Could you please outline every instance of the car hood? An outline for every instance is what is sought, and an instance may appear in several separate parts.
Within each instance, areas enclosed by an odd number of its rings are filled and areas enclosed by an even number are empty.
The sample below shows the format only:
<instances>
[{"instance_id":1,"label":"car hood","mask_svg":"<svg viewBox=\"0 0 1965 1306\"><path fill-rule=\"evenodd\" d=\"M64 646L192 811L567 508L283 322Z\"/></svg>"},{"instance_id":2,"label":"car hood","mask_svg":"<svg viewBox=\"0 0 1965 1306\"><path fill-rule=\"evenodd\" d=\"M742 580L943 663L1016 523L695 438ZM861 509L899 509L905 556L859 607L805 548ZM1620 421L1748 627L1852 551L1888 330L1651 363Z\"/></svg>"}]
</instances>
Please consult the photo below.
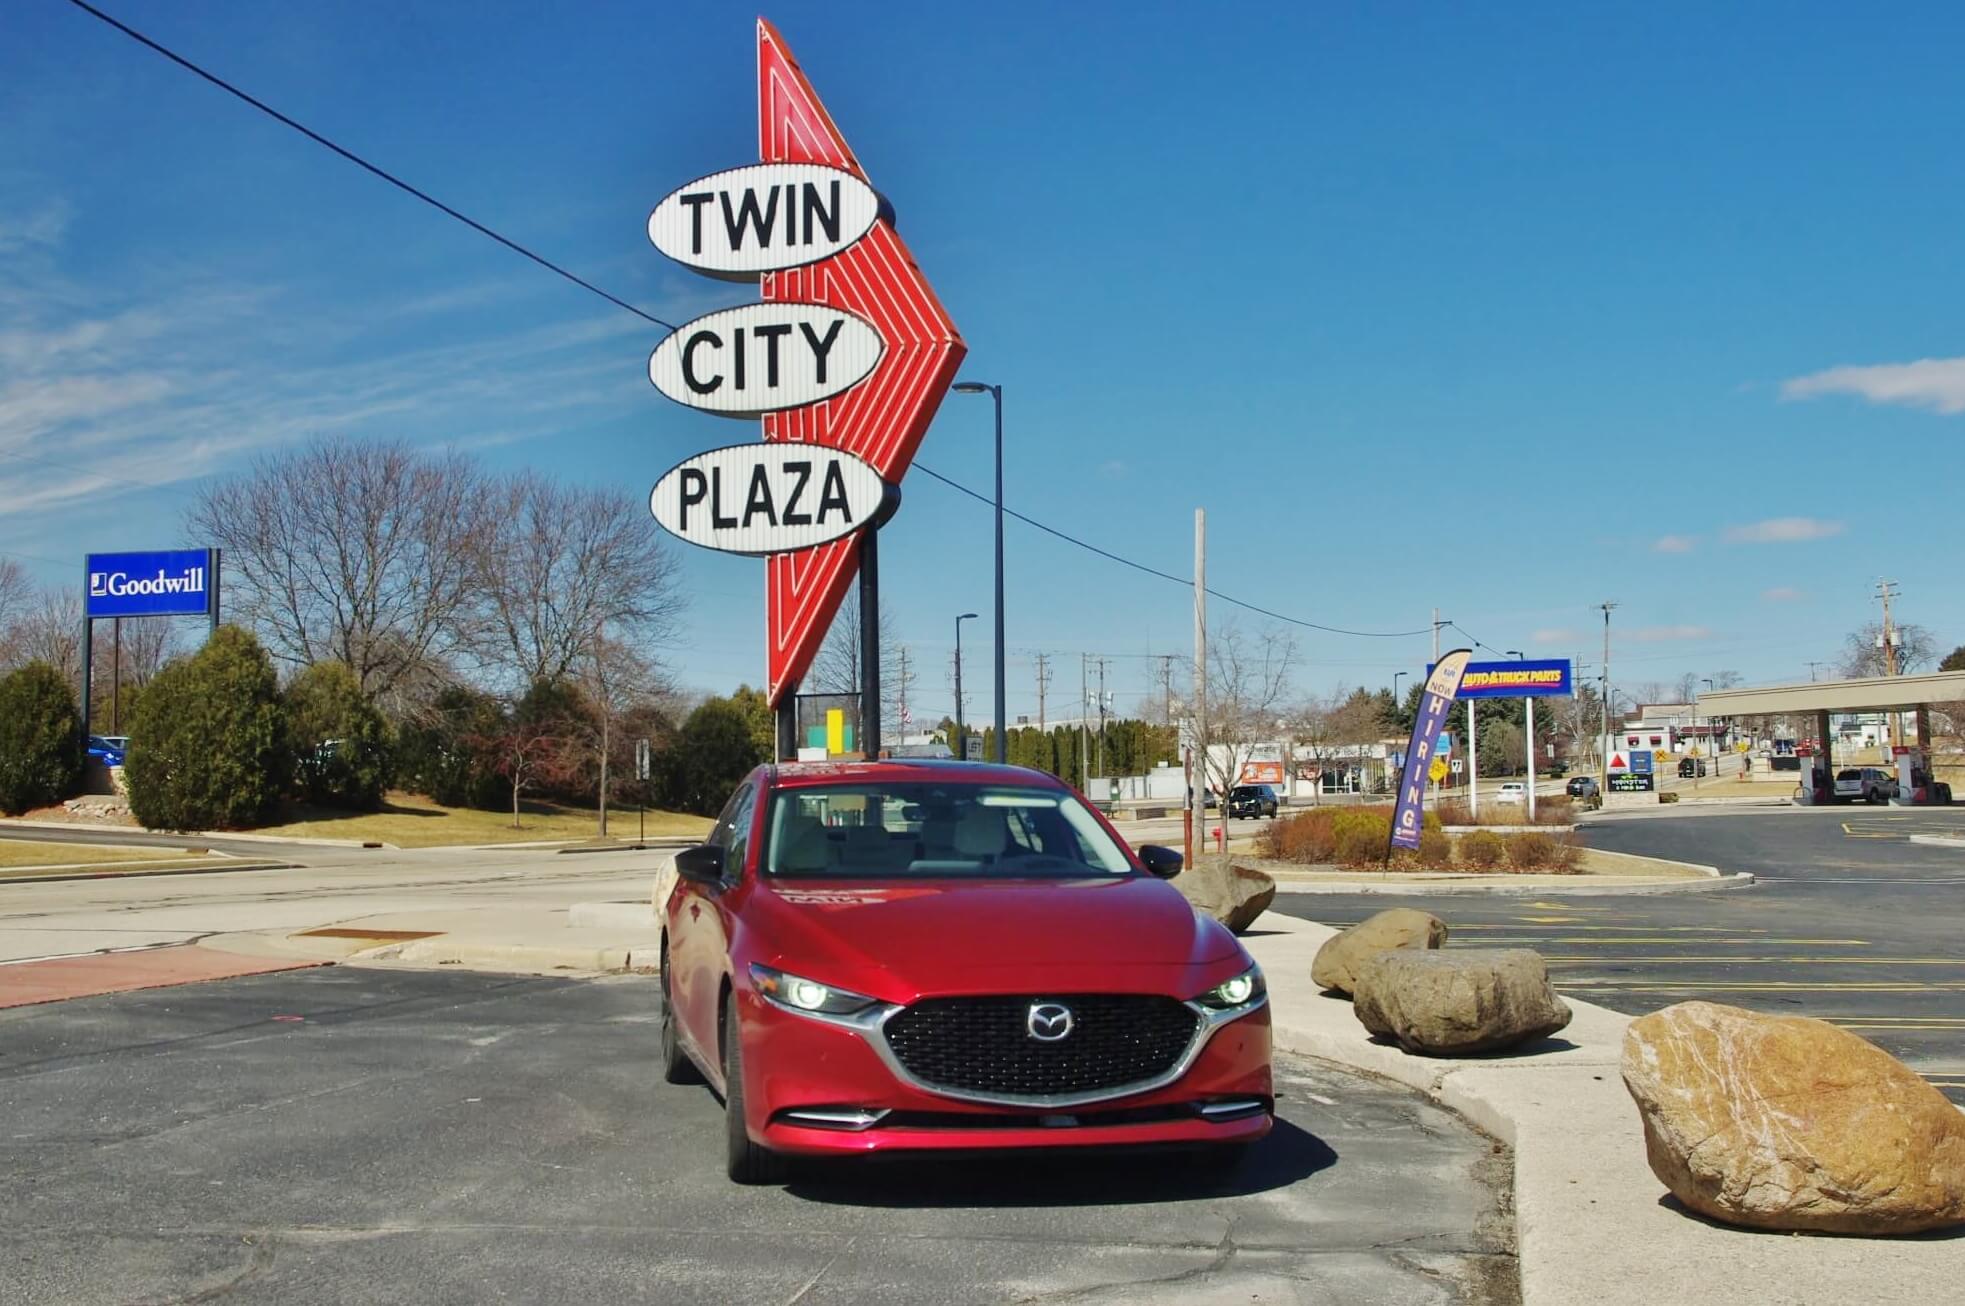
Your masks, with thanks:
<instances>
[{"instance_id":1,"label":"car hood","mask_svg":"<svg viewBox=\"0 0 1965 1306\"><path fill-rule=\"evenodd\" d=\"M750 910L752 958L834 983L902 1002L926 990L1000 989L1011 974L1020 987L1095 984L1100 988L1157 987L1167 982L1167 972L1244 956L1233 935L1213 919L1199 915L1176 889L1161 880L1134 876L1099 880L779 880L760 883Z\"/></svg>"}]
</instances>

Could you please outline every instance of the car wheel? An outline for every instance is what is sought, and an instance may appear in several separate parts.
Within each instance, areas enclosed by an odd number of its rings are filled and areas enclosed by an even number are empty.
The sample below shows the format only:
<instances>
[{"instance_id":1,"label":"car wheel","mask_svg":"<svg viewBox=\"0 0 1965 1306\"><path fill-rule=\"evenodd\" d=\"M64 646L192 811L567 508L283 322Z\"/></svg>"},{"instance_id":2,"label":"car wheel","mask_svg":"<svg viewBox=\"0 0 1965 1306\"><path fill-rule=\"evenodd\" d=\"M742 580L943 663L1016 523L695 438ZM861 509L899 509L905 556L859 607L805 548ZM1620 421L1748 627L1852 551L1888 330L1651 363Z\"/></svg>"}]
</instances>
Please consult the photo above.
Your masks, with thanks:
<instances>
[{"instance_id":1,"label":"car wheel","mask_svg":"<svg viewBox=\"0 0 1965 1306\"><path fill-rule=\"evenodd\" d=\"M726 1004L724 1023L724 1057L726 1124L726 1168L729 1179L742 1185L762 1185L783 1182L787 1169L786 1158L756 1144L749 1136L745 1120L744 1074L739 1022L736 1000L733 994Z\"/></svg>"},{"instance_id":2,"label":"car wheel","mask_svg":"<svg viewBox=\"0 0 1965 1306\"><path fill-rule=\"evenodd\" d=\"M660 955L661 991L660 1044L663 1081L670 1084L692 1084L701 1082L701 1073L681 1047L677 1033L674 1009L670 994L670 973L666 941L664 941Z\"/></svg>"},{"instance_id":3,"label":"car wheel","mask_svg":"<svg viewBox=\"0 0 1965 1306\"><path fill-rule=\"evenodd\" d=\"M1884 803L1886 800L1884 795L1880 789L1872 789L1866 795L1865 801L1870 805L1878 805Z\"/></svg>"}]
</instances>

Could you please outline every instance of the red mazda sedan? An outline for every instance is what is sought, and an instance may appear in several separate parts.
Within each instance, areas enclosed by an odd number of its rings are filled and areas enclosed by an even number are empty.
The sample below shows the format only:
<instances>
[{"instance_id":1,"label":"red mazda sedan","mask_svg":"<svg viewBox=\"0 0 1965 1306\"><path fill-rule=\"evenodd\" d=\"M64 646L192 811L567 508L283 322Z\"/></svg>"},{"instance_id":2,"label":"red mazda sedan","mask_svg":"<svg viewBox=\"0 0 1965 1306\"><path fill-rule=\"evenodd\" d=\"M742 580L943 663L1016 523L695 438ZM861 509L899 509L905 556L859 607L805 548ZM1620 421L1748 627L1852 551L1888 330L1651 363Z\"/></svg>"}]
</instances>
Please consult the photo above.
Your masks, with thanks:
<instances>
[{"instance_id":1,"label":"red mazda sedan","mask_svg":"<svg viewBox=\"0 0 1965 1306\"><path fill-rule=\"evenodd\" d=\"M1271 1129L1273 1107L1268 1002L1261 972L1235 938L1163 881L1180 870L1179 854L1149 846L1134 854L1097 812L1052 776L1026 769L952 762L892 762L762 766L731 797L708 842L677 855L678 881L665 906L662 957L664 1078L676 1084L707 1077L726 1100L728 1174L739 1183L775 1182L787 1155L1102 1145L1212 1144L1206 1155L1226 1163Z\"/></svg>"}]
</instances>

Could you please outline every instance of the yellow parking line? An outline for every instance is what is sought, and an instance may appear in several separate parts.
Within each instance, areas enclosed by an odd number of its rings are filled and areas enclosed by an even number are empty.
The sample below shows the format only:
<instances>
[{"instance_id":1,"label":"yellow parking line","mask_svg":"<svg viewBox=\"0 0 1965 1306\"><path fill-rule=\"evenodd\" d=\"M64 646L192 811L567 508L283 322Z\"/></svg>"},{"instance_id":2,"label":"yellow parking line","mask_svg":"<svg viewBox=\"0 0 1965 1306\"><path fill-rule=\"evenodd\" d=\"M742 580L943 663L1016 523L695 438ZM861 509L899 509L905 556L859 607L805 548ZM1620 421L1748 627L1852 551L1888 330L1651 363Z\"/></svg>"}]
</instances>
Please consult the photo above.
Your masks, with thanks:
<instances>
[{"instance_id":1,"label":"yellow parking line","mask_svg":"<svg viewBox=\"0 0 1965 1306\"><path fill-rule=\"evenodd\" d=\"M1965 992L1965 982L1920 983L1879 981L1825 982L1783 981L1717 983L1692 980L1677 984L1668 984L1649 979L1624 981L1597 977L1573 981L1554 980L1556 987L1570 991L1663 992L1825 992L1904 993Z\"/></svg>"},{"instance_id":2,"label":"yellow parking line","mask_svg":"<svg viewBox=\"0 0 1965 1306\"><path fill-rule=\"evenodd\" d=\"M1544 960L1551 964L1576 964L1601 965L1613 964L1654 965L1716 964L1739 965L1778 964L1848 966L1867 966L1888 965L1965 967L1965 959L1943 958L1843 957L1770 956L1756 957L1721 955L1709 956L1618 957L1591 956L1547 956Z\"/></svg>"},{"instance_id":3,"label":"yellow parking line","mask_svg":"<svg viewBox=\"0 0 1965 1306\"><path fill-rule=\"evenodd\" d=\"M1757 927L1643 924L1621 925L1579 923L1573 926L1574 931L1642 931L1666 933L1767 933L1766 929ZM1452 933L1477 930L1510 930L1521 928L1515 923L1470 923L1451 925Z\"/></svg>"},{"instance_id":4,"label":"yellow parking line","mask_svg":"<svg viewBox=\"0 0 1965 1306\"><path fill-rule=\"evenodd\" d=\"M1505 945L1548 946L1552 945L1617 946L1644 944L1673 944L1685 941L1667 936L1650 936L1603 938L1529 935L1517 938L1504 936L1482 938L1482 945ZM1702 937L1695 941L1703 945L1721 945L1872 946L1869 940L1830 938L1779 938L1741 936L1729 938Z\"/></svg>"}]
</instances>

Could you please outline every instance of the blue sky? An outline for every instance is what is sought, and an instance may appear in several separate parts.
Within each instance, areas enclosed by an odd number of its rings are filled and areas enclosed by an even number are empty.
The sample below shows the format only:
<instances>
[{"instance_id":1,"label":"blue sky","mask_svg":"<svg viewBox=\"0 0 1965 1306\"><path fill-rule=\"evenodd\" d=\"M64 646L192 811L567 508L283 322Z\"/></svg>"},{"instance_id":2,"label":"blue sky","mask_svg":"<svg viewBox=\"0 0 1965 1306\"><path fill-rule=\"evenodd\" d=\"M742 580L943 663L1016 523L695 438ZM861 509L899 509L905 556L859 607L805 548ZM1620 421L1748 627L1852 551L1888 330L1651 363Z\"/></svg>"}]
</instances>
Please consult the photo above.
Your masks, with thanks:
<instances>
[{"instance_id":1,"label":"blue sky","mask_svg":"<svg viewBox=\"0 0 1965 1306\"><path fill-rule=\"evenodd\" d=\"M1615 599L1619 682L1735 669L1754 682L1798 679L1876 611L1875 577L1901 582L1900 617L1965 643L1965 586L1949 531L1965 481L1964 178L1950 163L1965 94L1955 63L1965 10L1902 5L1886 20L1831 6L1476 7L1099 5L893 6L785 3L771 13L867 168L971 347L967 374L1005 386L1011 506L1156 567L1188 573L1193 508L1207 507L1215 587L1277 611L1344 628L1423 630L1434 606L1494 648L1597 657L1599 600ZM59 0L17 0L0 55L0 547L50 583L79 570L83 550L170 546L197 482L315 433L364 433L476 448L493 467L535 466L637 497L674 461L755 429L663 401L644 374L660 331L544 273L221 94ZM755 159L753 8L714 4L298 6L105 0L105 8L452 203L672 322L751 297L668 264L645 240L647 209L684 180ZM1075 711L1077 655L1103 652L1123 709L1156 683L1159 654L1191 649L1187 593L1012 524L1009 539L1011 713L1035 713L1034 653L1055 655L1049 715ZM917 666L916 715L946 711L953 614L990 605L990 522L985 508L917 475L882 552L887 607ZM762 566L687 549L688 637L662 654L689 685L720 689L762 676ZM1303 689L1382 683L1425 662L1430 639L1349 639L1303 631ZM981 490L990 480L988 403L951 395L920 460ZM967 629L972 715L985 715L987 620Z\"/></svg>"}]
</instances>

